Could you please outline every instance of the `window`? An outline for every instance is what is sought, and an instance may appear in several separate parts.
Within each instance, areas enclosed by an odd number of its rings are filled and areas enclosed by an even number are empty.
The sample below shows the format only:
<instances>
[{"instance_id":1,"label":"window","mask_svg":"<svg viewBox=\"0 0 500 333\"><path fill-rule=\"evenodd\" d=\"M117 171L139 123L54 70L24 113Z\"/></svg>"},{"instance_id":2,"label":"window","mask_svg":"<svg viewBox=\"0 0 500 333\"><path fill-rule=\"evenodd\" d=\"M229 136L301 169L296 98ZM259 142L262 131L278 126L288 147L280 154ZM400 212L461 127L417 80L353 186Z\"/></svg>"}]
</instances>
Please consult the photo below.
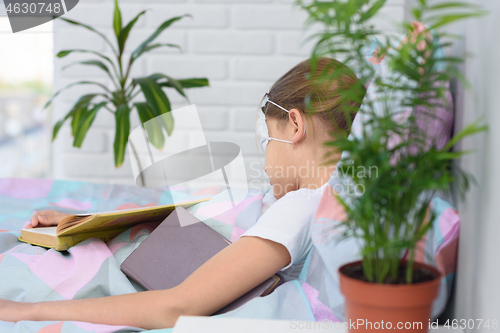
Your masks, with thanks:
<instances>
[{"instance_id":1,"label":"window","mask_svg":"<svg viewBox=\"0 0 500 333\"><path fill-rule=\"evenodd\" d=\"M13 34L3 4L0 0L0 60L0 177L14 177L45 178L50 176L50 150L51 130L49 109L41 111L43 106L51 96L53 76L53 46L52 21L22 32Z\"/></svg>"}]
</instances>

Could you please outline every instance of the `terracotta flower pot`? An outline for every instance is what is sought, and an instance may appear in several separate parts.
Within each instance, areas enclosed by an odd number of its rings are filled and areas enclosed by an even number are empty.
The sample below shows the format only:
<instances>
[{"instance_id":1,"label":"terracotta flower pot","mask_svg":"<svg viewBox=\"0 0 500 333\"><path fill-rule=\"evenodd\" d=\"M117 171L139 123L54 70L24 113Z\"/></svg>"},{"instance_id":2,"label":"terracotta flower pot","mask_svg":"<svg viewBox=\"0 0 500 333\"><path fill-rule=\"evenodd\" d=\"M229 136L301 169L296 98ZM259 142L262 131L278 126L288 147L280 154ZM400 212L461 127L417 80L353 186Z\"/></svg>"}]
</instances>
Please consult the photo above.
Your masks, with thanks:
<instances>
[{"instance_id":1,"label":"terracotta flower pot","mask_svg":"<svg viewBox=\"0 0 500 333\"><path fill-rule=\"evenodd\" d=\"M340 289L345 298L345 314L349 332L375 332L400 330L406 332L428 332L431 315L432 302L438 295L441 275L439 271L433 267L425 264L415 262L414 269L424 266L437 277L430 281L406 285L370 283L347 276L342 273L343 268L349 266L361 266L361 261L356 261L345 265L339 268L340 284Z\"/></svg>"}]
</instances>

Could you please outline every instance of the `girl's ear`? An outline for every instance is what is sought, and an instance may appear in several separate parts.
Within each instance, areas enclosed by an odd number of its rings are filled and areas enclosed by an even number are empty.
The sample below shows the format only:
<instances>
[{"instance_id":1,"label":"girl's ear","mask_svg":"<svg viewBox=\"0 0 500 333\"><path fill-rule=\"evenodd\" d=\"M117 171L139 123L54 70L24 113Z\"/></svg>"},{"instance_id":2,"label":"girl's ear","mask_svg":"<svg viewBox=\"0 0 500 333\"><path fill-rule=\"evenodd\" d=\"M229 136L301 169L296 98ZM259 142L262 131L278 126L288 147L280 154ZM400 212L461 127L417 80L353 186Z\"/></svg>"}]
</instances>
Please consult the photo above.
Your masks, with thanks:
<instances>
[{"instance_id":1,"label":"girl's ear","mask_svg":"<svg viewBox=\"0 0 500 333\"><path fill-rule=\"evenodd\" d=\"M291 141L295 144L304 138L305 134L305 124L303 115L301 114L299 110L295 109L291 109L290 111L289 109L289 121L291 126L292 136L292 137Z\"/></svg>"}]
</instances>

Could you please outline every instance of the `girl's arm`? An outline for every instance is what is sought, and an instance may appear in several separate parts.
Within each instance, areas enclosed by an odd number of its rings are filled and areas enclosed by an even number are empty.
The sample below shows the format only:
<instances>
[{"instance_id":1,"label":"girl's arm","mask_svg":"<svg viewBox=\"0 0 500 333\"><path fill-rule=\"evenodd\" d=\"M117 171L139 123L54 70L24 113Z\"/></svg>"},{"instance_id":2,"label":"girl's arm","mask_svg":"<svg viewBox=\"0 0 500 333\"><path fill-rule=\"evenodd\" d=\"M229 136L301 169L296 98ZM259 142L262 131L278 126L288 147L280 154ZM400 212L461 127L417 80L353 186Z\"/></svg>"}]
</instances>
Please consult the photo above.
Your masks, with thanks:
<instances>
[{"instance_id":1,"label":"girl's arm","mask_svg":"<svg viewBox=\"0 0 500 333\"><path fill-rule=\"evenodd\" d=\"M31 320L44 321L81 321L102 324L130 326L151 329L173 327L179 315L210 315L244 294L267 279L289 263L291 258L287 249L281 244L257 237L248 236L239 239L218 253L189 276L182 284L168 290L148 291L107 297L60 301L52 301L36 303L25 303L0 300L0 320L9 321Z\"/></svg>"},{"instance_id":2,"label":"girl's arm","mask_svg":"<svg viewBox=\"0 0 500 333\"><path fill-rule=\"evenodd\" d=\"M397 48L399 49L403 44L408 43L409 39L413 43L415 43L417 39L420 34L425 34L425 38L418 43L417 48L419 51L423 51L427 47L427 43L431 43L433 38L429 31L422 22L412 21L413 31L408 32L401 40ZM375 65L380 64L384 58L385 58L386 54L381 54L381 50L378 45L371 57L366 59ZM430 52L428 51L425 56L428 57Z\"/></svg>"}]
</instances>

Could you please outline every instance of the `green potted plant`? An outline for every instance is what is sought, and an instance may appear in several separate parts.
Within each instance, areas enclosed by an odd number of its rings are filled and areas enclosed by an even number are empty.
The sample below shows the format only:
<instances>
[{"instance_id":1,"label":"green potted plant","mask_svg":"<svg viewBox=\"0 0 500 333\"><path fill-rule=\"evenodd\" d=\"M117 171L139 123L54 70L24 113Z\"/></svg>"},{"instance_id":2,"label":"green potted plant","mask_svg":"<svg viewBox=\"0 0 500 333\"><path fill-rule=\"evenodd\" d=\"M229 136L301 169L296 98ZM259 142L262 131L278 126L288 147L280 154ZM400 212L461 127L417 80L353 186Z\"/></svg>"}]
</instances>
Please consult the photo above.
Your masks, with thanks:
<instances>
[{"instance_id":1,"label":"green potted plant","mask_svg":"<svg viewBox=\"0 0 500 333\"><path fill-rule=\"evenodd\" d=\"M95 55L97 59L78 61L66 65L63 69L77 64L97 67L105 72L113 84L113 90L96 81L81 81L72 83L57 91L45 105L44 108L48 107L54 98L63 91L75 85L94 85L100 88L101 92L87 94L80 97L65 116L54 125L52 141L56 138L59 130L66 120L71 119L72 134L74 138L73 146L80 148L88 130L91 126L98 111L103 108L114 114L116 126L114 145L114 163L117 168L123 164L130 130L130 114L135 107L142 123L161 115L163 129L154 131L147 127L148 139L157 149L162 149L165 141L164 129L169 136L174 129L174 118L170 115L171 105L169 100L162 87L173 88L187 100L184 89L203 87L210 85L207 78L196 78L176 79L161 73L155 73L146 77L130 78L131 68L140 57L150 51L163 47L171 47L180 49L179 45L164 43L154 43L155 39L167 28L187 15L179 16L171 18L162 23L151 35L133 50L127 62L124 58L125 46L130 33L138 19L145 14L146 10L140 12L128 23L123 27L121 15L117 0L115 0L113 20L113 30L117 41L113 44L105 35L88 25L61 17L57 18L72 24L80 26L93 32L103 39L113 52L113 57L109 57L98 52L83 49L65 50L58 52L57 57L62 58L74 53L89 53ZM132 100L141 92L147 101L133 103Z\"/></svg>"},{"instance_id":2,"label":"green potted plant","mask_svg":"<svg viewBox=\"0 0 500 333\"><path fill-rule=\"evenodd\" d=\"M463 194L467 189L471 177L451 162L466 152L454 149L457 142L463 138L486 129L477 122L467 126L444 144L438 144L437 133L429 133L428 125L442 121L438 111L448 107L447 85L452 78L461 78L456 67L463 59L456 57L445 57L441 47L450 46L451 42L440 44L439 39L446 35L438 31L444 26L458 20L485 14L467 3L443 2L432 6L427 0L420 0L412 12L416 20L424 22L427 28L421 29L423 24L405 22L401 25L408 34L398 45L396 37L376 31L369 19L376 15L385 4L385 0L333 0L328 2L322 1L298 1L299 5L309 13L309 24L319 24L324 27L323 31L313 36L317 41L312 56L312 69L316 60L325 56L340 59L358 72L359 83L343 93L343 110L349 122L353 122L351 105L362 105L357 115L364 119L361 132L350 137L340 130L332 134L333 139L325 144L346 155L337 165L338 175L346 185L356 190L335 195L346 211L347 218L338 225L342 232L340 240L352 236L360 242L362 260L342 266L339 270L341 292L345 295L346 319L389 323L394 330L398 322L421 322L421 326L411 331L427 332L432 303L437 295L441 276L433 266L415 262L416 246L432 225L433 214L429 207L434 193L449 190L452 184L458 184L459 192ZM313 80L320 85L346 73L340 69L333 71L327 69ZM384 36L385 40L379 44L371 59L367 60L365 49L374 36ZM374 64L385 57L391 75L376 77ZM376 97L364 98L365 87L371 79ZM371 177L351 170L370 170L377 169L377 176ZM308 107L314 113L314 101L310 99Z\"/></svg>"}]
</instances>

